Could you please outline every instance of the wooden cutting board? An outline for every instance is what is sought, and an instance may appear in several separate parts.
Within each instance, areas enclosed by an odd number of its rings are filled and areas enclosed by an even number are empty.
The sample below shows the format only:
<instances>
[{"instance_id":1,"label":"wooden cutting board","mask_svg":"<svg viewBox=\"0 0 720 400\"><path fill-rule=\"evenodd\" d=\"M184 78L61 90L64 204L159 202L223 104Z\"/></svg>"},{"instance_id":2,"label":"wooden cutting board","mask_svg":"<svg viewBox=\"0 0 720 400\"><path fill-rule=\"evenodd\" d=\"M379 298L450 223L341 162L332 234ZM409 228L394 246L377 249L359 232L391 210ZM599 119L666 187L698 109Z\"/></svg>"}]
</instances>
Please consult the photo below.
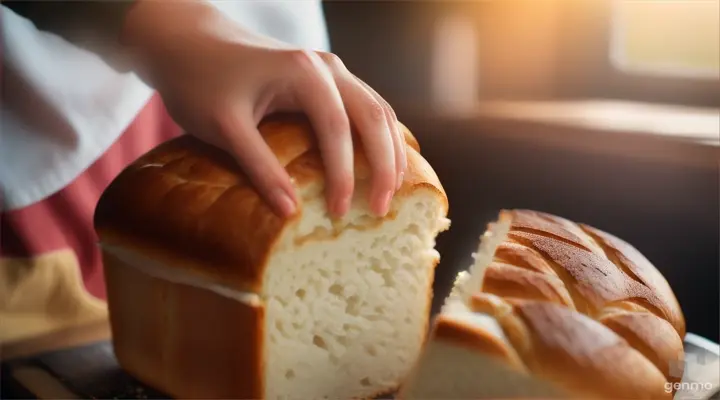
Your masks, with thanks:
<instances>
[{"instance_id":1,"label":"wooden cutting board","mask_svg":"<svg viewBox=\"0 0 720 400\"><path fill-rule=\"evenodd\" d=\"M110 341L103 340L79 346L7 361L0 366L2 373L2 381L0 387L0 399L169 399L171 398L137 381L122 370L115 359ZM689 335L686 339L687 363L686 370L696 376L690 378L686 373L685 382L695 382L695 385L687 385L675 397L679 400L697 400L720 399L718 388L720 377L720 355L716 344L693 335ZM713 388L707 389L707 382L712 381Z\"/></svg>"}]
</instances>

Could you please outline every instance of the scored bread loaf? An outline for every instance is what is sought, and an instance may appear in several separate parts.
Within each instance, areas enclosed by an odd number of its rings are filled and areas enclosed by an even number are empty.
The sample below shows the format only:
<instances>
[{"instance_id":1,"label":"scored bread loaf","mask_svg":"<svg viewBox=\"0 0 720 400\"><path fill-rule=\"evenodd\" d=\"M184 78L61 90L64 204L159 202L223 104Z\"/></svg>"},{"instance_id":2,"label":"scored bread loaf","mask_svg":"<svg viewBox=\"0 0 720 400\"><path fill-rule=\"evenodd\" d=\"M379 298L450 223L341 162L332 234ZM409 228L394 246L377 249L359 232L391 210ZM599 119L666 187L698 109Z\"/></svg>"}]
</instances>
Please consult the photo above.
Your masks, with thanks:
<instances>
[{"instance_id":1,"label":"scored bread loaf","mask_svg":"<svg viewBox=\"0 0 720 400\"><path fill-rule=\"evenodd\" d=\"M258 130L293 179L300 199L299 212L288 221L275 216L228 154L186 135L161 145L131 164L114 180L101 197L94 216L105 267L114 350L121 366L140 380L176 398L305 399L334 398L367 398L396 390L417 360L427 333L434 269L440 257L434 248L436 235L448 227L446 195L434 171L421 155L415 138L403 127L407 147L408 167L402 187L396 194L386 217L374 217L366 202L370 173L369 165L361 150L355 150L356 191L349 213L341 219L329 218L324 199L324 171L310 123L302 116L278 115L263 120Z\"/></svg>"},{"instance_id":2,"label":"scored bread loaf","mask_svg":"<svg viewBox=\"0 0 720 400\"><path fill-rule=\"evenodd\" d=\"M629 244L605 232L552 215L528 210L503 210L497 222L490 224L474 257L474 265L467 271L461 272L439 315L434 321L430 339L413 373L401 390L400 398L407 399L539 398L672 399L672 386L682 378L684 350L685 321L677 300L666 280L648 260Z\"/></svg>"}]
</instances>

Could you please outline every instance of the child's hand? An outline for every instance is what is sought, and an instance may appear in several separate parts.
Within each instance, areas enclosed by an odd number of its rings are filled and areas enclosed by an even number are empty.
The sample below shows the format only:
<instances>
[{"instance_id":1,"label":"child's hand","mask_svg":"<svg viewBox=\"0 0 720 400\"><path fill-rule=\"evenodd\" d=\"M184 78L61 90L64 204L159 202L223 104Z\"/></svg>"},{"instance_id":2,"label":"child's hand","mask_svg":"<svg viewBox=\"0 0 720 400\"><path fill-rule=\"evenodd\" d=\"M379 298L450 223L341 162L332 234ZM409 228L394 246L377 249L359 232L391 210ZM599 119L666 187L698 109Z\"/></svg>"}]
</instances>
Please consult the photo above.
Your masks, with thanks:
<instances>
[{"instance_id":1,"label":"child's hand","mask_svg":"<svg viewBox=\"0 0 720 400\"><path fill-rule=\"evenodd\" d=\"M272 112L296 110L305 112L315 128L328 179L327 197L328 207L335 216L346 213L354 189L353 154L349 118L357 128L373 172L369 203L377 215L386 215L392 197L402 181L407 162L403 137L393 110L377 93L349 72L338 58L332 54L300 50L272 39L251 34L224 17L210 5L203 2L172 2L139 0L127 16L123 41L138 50L142 64L141 71L161 95L173 117L183 128L209 142L231 152L259 191L282 216L294 213L297 199L288 175L257 131L257 125L264 116Z\"/></svg>"}]
</instances>

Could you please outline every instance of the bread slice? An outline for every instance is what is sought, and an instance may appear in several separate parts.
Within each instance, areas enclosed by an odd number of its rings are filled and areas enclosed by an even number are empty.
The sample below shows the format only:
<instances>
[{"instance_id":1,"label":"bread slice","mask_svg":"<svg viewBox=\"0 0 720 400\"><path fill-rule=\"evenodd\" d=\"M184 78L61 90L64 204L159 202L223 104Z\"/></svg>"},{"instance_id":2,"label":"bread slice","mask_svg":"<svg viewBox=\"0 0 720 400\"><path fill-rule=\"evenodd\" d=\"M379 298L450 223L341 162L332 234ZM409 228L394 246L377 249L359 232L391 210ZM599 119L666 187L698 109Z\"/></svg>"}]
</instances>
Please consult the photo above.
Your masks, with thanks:
<instances>
[{"instance_id":1,"label":"bread slice","mask_svg":"<svg viewBox=\"0 0 720 400\"><path fill-rule=\"evenodd\" d=\"M405 399L558 398L653 399L672 398L672 384L682 378L676 367L682 364L685 321L676 299L667 282L652 264L629 244L607 233L551 215L527 210L502 211L498 221L489 225L470 269L460 274L440 314L434 322L431 337L413 373L402 389L399 397Z\"/></svg>"},{"instance_id":2,"label":"bread slice","mask_svg":"<svg viewBox=\"0 0 720 400\"><path fill-rule=\"evenodd\" d=\"M102 246L115 351L121 366L145 383L178 398L305 399L368 398L397 389L419 355L427 334L434 270L440 256L434 248L436 234L448 228L447 199L438 178L422 156L412 135L405 129L409 165L402 188L398 192L385 219L371 215L365 199L370 170L362 152L356 151L356 194L349 214L341 220L330 219L325 207L323 170L310 125L304 118L277 115L262 122L259 130L294 180L301 199L299 214L289 221L274 216L227 154L186 136L159 146L126 169L105 191L96 210L95 222Z\"/></svg>"}]
</instances>

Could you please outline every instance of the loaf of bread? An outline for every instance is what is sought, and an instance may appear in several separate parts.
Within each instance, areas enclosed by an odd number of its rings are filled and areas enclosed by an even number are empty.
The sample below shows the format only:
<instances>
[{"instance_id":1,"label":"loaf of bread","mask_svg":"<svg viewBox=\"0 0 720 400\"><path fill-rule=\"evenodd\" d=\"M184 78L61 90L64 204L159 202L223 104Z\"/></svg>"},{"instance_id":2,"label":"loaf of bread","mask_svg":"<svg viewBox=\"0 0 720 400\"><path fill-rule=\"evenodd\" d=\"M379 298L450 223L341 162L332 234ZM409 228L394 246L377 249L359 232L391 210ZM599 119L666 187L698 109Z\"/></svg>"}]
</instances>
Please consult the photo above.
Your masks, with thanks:
<instances>
[{"instance_id":1,"label":"loaf of bread","mask_svg":"<svg viewBox=\"0 0 720 400\"><path fill-rule=\"evenodd\" d=\"M421 359L403 388L400 397L404 399L446 399L523 398L671 399L673 382L678 382L682 376L685 321L677 301L666 280L648 260L629 244L607 233L548 214L526 210L502 211L499 220L489 226L474 257L474 266L460 274L440 314L434 321L431 336Z\"/></svg>"},{"instance_id":2,"label":"loaf of bread","mask_svg":"<svg viewBox=\"0 0 720 400\"><path fill-rule=\"evenodd\" d=\"M350 212L340 220L329 217L324 198L324 171L311 126L303 116L281 115L268 118L258 126L262 135L292 177L300 198L299 213L287 220L277 217L251 186L230 155L186 135L157 147L126 168L103 193L95 212L95 227L100 239L106 274L108 301L115 353L122 367L141 381L176 398L275 399L366 398L396 390L418 359L427 334L434 270L440 256L434 248L436 235L448 227L446 195L434 171L420 154L417 142L404 127L409 168L385 218L376 217L370 212L366 198L370 176L369 164L360 149L355 152L356 189Z\"/></svg>"}]
</instances>

